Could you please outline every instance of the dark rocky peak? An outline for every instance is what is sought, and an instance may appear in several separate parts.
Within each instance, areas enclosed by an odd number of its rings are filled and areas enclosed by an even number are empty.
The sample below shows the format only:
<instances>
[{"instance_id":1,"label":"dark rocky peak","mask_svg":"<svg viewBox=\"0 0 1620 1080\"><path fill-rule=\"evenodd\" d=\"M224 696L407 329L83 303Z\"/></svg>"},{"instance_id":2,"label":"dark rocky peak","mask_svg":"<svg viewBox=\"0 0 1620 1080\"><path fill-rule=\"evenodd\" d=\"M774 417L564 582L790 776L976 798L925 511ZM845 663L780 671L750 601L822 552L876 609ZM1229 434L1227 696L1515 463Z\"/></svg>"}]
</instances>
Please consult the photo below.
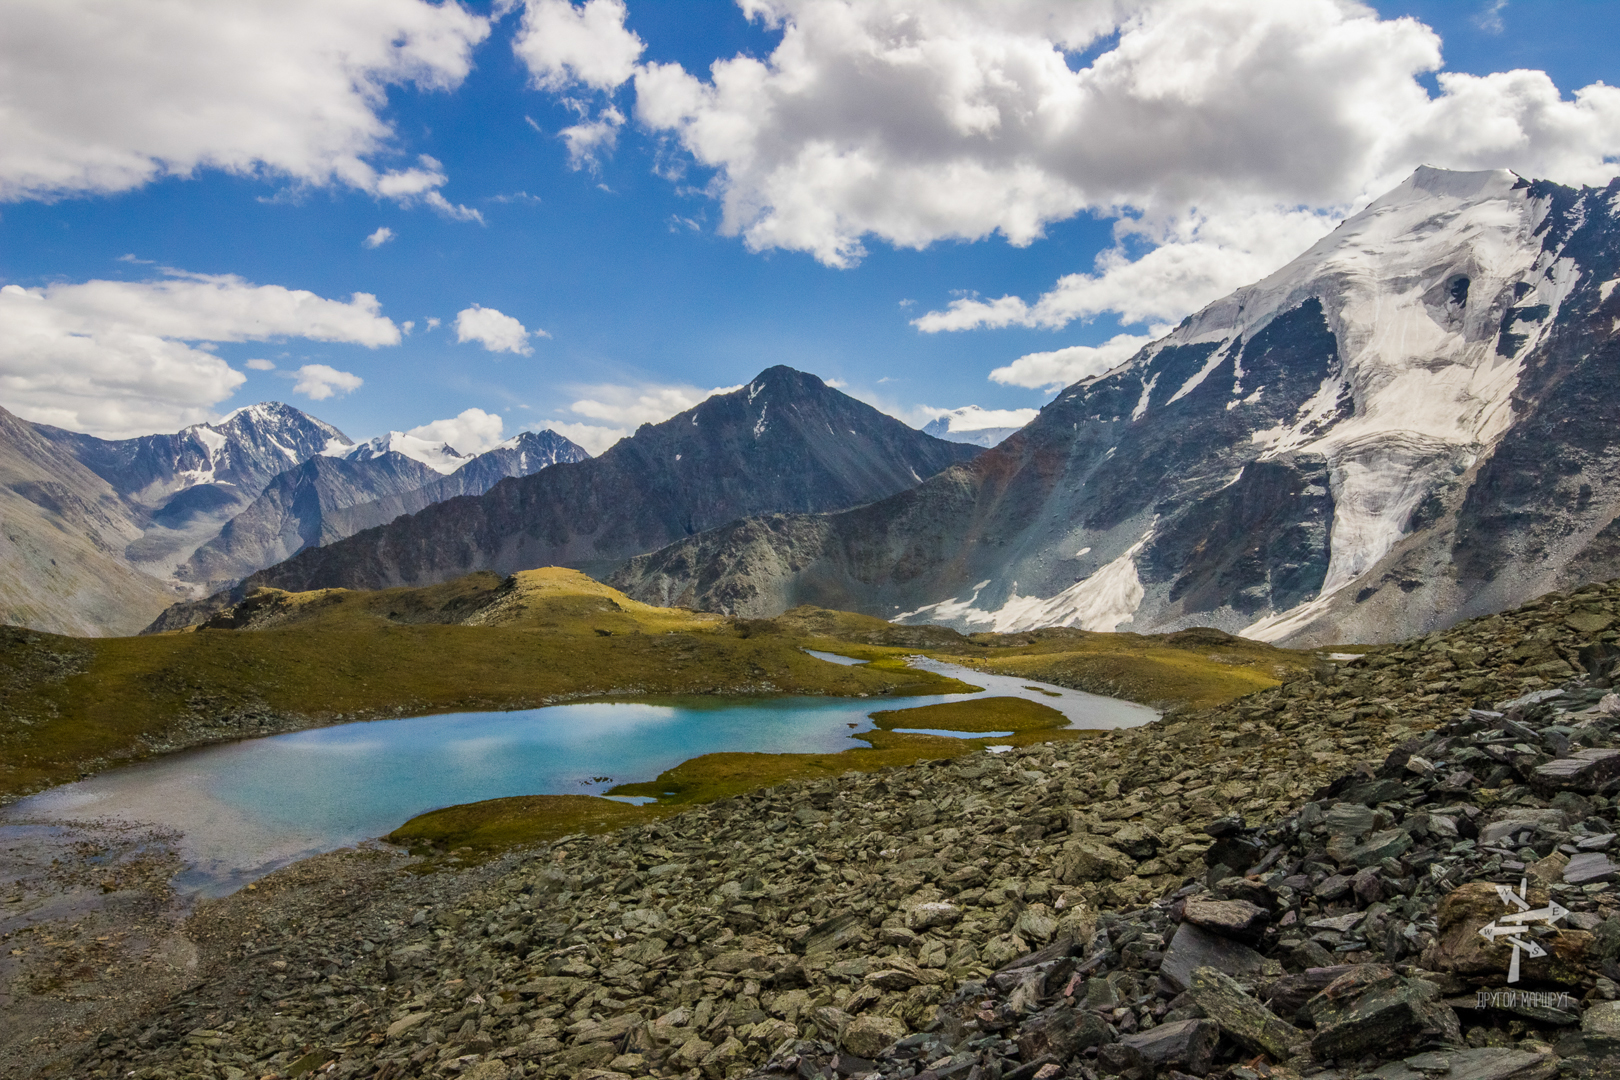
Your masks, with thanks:
<instances>
[{"instance_id":1,"label":"dark rocky peak","mask_svg":"<svg viewBox=\"0 0 1620 1080\"><path fill-rule=\"evenodd\" d=\"M979 449L933 438L825 384L819 377L783 366L768 368L740 389L716 395L658 425L643 425L633 438L620 441L599 459L669 484L681 496L720 498L737 508L768 503L772 509L820 511L854 505L909 487L950 465L974 457ZM770 496L757 498L747 490L763 484L772 488Z\"/></svg>"},{"instance_id":2,"label":"dark rocky peak","mask_svg":"<svg viewBox=\"0 0 1620 1080\"><path fill-rule=\"evenodd\" d=\"M715 396L660 424L645 425L598 457L551 466L531 475L505 479L477 498L450 499L339 542L308 550L241 583L240 590L262 585L296 589L433 583L485 568L502 573L554 564L604 575L631 556L660 548L679 538L750 515L786 511L821 513L876 502L980 453L980 448L934 439L834 389L812 375L779 366L768 369L736 391Z\"/></svg>"}]
</instances>

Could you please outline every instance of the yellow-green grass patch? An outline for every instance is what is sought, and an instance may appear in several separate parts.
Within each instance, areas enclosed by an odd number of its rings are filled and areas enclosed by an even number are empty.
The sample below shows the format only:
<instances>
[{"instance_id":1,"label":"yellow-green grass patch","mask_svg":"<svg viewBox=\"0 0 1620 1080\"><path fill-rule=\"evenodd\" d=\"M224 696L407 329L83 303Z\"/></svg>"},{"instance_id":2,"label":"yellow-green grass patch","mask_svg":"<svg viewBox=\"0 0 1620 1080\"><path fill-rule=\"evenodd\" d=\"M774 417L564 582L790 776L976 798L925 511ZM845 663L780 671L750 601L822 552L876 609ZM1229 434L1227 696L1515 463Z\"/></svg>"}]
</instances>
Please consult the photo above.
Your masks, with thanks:
<instances>
[{"instance_id":1,"label":"yellow-green grass patch","mask_svg":"<svg viewBox=\"0 0 1620 1080\"><path fill-rule=\"evenodd\" d=\"M551 841L567 835L607 832L672 812L657 806L641 807L595 796L573 795L533 795L488 800L433 810L412 818L384 838L389 842L414 849L424 847L451 850L466 847L484 853Z\"/></svg>"},{"instance_id":2,"label":"yellow-green grass patch","mask_svg":"<svg viewBox=\"0 0 1620 1080\"><path fill-rule=\"evenodd\" d=\"M911 727L966 732L1008 731L1015 733L1063 728L1069 725L1068 717L1047 705L1021 698L1005 697L988 697L902 709L876 712L870 716L879 729L890 731L896 728Z\"/></svg>"}]
</instances>

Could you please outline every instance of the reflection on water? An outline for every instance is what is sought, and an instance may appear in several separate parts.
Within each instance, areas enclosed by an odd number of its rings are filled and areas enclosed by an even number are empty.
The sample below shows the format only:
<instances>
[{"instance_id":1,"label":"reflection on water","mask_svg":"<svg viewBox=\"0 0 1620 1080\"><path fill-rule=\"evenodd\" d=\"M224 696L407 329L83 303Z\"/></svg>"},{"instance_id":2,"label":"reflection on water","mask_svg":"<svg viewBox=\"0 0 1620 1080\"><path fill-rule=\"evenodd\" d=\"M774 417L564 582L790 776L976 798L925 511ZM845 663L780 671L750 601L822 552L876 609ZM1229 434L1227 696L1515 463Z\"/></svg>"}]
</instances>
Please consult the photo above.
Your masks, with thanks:
<instances>
[{"instance_id":1,"label":"reflection on water","mask_svg":"<svg viewBox=\"0 0 1620 1080\"><path fill-rule=\"evenodd\" d=\"M177 882L183 888L219 896L287 862L382 835L418 813L444 806L512 795L594 793L617 783L648 780L690 758L714 752L821 753L849 749L851 735L870 730L874 699L802 697L761 700L671 699L638 703L575 704L512 712L455 714L348 724L186 752L60 787L18 802L0 817L0 823L109 817L170 826L184 831L183 849L189 865ZM1059 708L1080 727L1132 727L1157 717L1151 709L1055 687L1027 689L1028 681L985 675L927 661L917 664L986 687L982 694L908 698L891 706L908 707L1013 692Z\"/></svg>"}]
</instances>

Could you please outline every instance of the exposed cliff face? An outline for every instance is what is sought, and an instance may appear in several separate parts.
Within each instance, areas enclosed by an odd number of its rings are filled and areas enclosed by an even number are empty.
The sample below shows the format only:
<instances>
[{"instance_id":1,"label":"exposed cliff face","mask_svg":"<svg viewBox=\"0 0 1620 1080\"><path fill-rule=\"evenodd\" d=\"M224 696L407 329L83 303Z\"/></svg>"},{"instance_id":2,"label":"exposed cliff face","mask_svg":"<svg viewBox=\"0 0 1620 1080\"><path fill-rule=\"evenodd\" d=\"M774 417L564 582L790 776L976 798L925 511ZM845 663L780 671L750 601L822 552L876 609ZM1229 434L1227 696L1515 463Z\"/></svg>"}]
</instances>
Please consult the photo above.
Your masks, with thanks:
<instances>
[{"instance_id":1,"label":"exposed cliff face","mask_svg":"<svg viewBox=\"0 0 1620 1080\"><path fill-rule=\"evenodd\" d=\"M603 574L628 557L747 515L773 511L826 512L887 497L979 452L978 448L936 440L826 386L818 378L784 367L772 367L737 392L716 396L660 425L647 425L593 460L551 467L533 476L501 482L481 497L448 499L410 517L301 554L244 582L246 589L262 584L297 590L325 587L369 588L437 582L482 568L503 572L555 564Z\"/></svg>"},{"instance_id":2,"label":"exposed cliff face","mask_svg":"<svg viewBox=\"0 0 1620 1080\"><path fill-rule=\"evenodd\" d=\"M1389 639L1422 632L1588 578L1620 574L1619 392L1612 381L1620 322L1620 187L1575 190L1498 173L1454 173L1425 168L1272 276L1206 308L1113 372L1070 386L1027 427L974 461L882 503L822 519L740 522L633 561L612 580L634 597L763 615L802 602L1002 632L1050 624L1149 631L1204 624L1294 644Z\"/></svg>"}]
</instances>

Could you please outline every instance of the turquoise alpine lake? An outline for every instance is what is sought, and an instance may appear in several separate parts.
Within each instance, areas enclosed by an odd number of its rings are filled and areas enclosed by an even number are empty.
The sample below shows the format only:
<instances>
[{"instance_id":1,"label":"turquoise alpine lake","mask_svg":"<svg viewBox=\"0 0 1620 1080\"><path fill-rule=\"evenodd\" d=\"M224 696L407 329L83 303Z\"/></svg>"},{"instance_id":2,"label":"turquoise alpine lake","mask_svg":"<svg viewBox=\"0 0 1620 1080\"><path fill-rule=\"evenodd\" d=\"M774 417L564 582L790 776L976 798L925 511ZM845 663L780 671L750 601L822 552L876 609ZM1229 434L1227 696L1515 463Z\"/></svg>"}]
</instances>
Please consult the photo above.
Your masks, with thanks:
<instances>
[{"instance_id":1,"label":"turquoise alpine lake","mask_svg":"<svg viewBox=\"0 0 1620 1080\"><path fill-rule=\"evenodd\" d=\"M352 723L187 751L61 786L21 800L0 814L0 834L10 827L109 818L175 831L185 867L175 882L184 891L219 896L296 859L378 838L419 813L448 805L529 794L598 794L619 783L649 780L688 759L715 752L822 753L850 749L851 737L873 729L872 712L991 696L1019 696L1063 711L1073 728L1133 727L1157 718L1155 710L1130 703L916 658L911 663L985 688L979 693L897 699L805 697L757 699L689 698L561 705L532 710L454 714ZM982 739L1005 735L940 732Z\"/></svg>"}]
</instances>

